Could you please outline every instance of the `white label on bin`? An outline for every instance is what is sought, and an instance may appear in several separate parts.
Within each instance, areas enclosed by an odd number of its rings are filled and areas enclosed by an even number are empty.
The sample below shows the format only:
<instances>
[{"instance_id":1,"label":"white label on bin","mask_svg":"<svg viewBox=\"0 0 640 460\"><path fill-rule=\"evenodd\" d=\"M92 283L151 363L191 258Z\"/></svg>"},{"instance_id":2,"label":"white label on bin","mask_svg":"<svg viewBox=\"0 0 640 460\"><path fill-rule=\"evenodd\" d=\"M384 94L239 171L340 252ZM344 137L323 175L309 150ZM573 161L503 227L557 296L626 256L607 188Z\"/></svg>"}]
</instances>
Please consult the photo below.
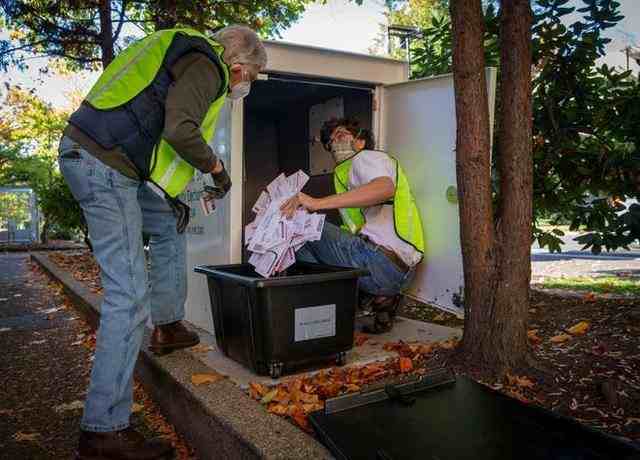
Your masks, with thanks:
<instances>
[{"instance_id":1,"label":"white label on bin","mask_svg":"<svg viewBox=\"0 0 640 460\"><path fill-rule=\"evenodd\" d=\"M336 304L327 305L303 308L299 308L295 310L295 342L303 341L326 337L331 337L336 335Z\"/></svg>"}]
</instances>

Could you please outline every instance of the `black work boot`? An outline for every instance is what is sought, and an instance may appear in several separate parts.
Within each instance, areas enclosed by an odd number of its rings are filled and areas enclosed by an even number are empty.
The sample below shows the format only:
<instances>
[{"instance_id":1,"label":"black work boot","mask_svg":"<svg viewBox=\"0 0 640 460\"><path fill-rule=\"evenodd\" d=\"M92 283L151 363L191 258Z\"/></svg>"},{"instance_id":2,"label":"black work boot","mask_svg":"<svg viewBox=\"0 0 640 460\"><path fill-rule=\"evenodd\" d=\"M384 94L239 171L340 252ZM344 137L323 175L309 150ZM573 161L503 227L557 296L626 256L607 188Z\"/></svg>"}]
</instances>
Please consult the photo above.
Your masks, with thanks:
<instances>
[{"instance_id":1,"label":"black work boot","mask_svg":"<svg viewBox=\"0 0 640 460\"><path fill-rule=\"evenodd\" d=\"M157 355L163 355L179 349L188 348L196 345L200 343L200 339L196 333L188 330L181 321L154 327L150 343L149 349Z\"/></svg>"},{"instance_id":2,"label":"black work boot","mask_svg":"<svg viewBox=\"0 0 640 460\"><path fill-rule=\"evenodd\" d=\"M75 460L161 460L173 459L175 452L170 442L157 438L146 440L142 435L130 427L123 430L111 432L95 432L81 431L78 449Z\"/></svg>"},{"instance_id":3,"label":"black work boot","mask_svg":"<svg viewBox=\"0 0 640 460\"><path fill-rule=\"evenodd\" d=\"M401 300L401 296L376 296L369 302L368 307L372 310L373 316L373 324L364 327L363 332L373 334L380 334L388 332L392 329L394 320L396 315L399 304Z\"/></svg>"}]
</instances>

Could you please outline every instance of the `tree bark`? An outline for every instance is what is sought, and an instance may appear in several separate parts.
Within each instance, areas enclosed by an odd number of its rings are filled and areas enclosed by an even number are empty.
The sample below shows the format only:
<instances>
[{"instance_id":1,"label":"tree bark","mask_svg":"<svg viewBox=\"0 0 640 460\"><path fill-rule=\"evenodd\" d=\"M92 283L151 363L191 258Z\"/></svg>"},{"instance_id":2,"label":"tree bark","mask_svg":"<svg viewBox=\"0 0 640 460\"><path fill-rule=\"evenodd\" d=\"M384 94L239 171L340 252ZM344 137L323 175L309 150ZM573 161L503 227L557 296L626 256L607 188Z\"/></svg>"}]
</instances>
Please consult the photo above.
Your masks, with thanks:
<instances>
[{"instance_id":1,"label":"tree bark","mask_svg":"<svg viewBox=\"0 0 640 460\"><path fill-rule=\"evenodd\" d=\"M484 23L480 0L458 0L450 4L453 27L453 61L457 127L457 178L459 187L461 239L465 281L465 326L461 350L463 358L493 375L499 375L526 362L528 347L526 325L529 301L532 190L530 46L531 11L527 0L503 0L501 26L501 112L499 118L502 122L499 134L500 213L495 220L492 202L488 100L484 68L483 39Z\"/></svg>"},{"instance_id":2,"label":"tree bark","mask_svg":"<svg viewBox=\"0 0 640 460\"><path fill-rule=\"evenodd\" d=\"M496 277L495 244L491 188L490 141L488 99L484 65L483 41L484 23L480 0L458 0L450 3L453 29L453 61L457 130L456 153L456 169L459 192L460 225L465 285L464 294L465 320L462 352L470 357L485 351L480 347L483 337L490 328L490 313L494 298ZM488 349L482 360L488 361L491 356Z\"/></svg>"},{"instance_id":3,"label":"tree bark","mask_svg":"<svg viewBox=\"0 0 640 460\"><path fill-rule=\"evenodd\" d=\"M529 0L502 0L500 43L501 47L501 80L500 97L501 101L500 128L498 149L500 153L498 168L500 179L500 197L497 235L500 242L500 274L493 315L493 328L492 341L495 352L502 357L506 367L515 367L524 362L529 349L527 334L531 270L530 260L533 189L531 63L531 36L532 14Z\"/></svg>"},{"instance_id":4,"label":"tree bark","mask_svg":"<svg viewBox=\"0 0 640 460\"><path fill-rule=\"evenodd\" d=\"M40 241L43 245L48 243L48 239L50 226L50 222L45 217L42 227L40 235Z\"/></svg>"},{"instance_id":5,"label":"tree bark","mask_svg":"<svg viewBox=\"0 0 640 460\"><path fill-rule=\"evenodd\" d=\"M111 2L110 0L100 0L100 23L101 27L100 31L101 43L101 57L103 69L107 67L113 60L114 56L113 29Z\"/></svg>"},{"instance_id":6,"label":"tree bark","mask_svg":"<svg viewBox=\"0 0 640 460\"><path fill-rule=\"evenodd\" d=\"M156 30L170 29L176 26L177 22L177 5L176 0L158 0L157 12L156 19Z\"/></svg>"}]
</instances>

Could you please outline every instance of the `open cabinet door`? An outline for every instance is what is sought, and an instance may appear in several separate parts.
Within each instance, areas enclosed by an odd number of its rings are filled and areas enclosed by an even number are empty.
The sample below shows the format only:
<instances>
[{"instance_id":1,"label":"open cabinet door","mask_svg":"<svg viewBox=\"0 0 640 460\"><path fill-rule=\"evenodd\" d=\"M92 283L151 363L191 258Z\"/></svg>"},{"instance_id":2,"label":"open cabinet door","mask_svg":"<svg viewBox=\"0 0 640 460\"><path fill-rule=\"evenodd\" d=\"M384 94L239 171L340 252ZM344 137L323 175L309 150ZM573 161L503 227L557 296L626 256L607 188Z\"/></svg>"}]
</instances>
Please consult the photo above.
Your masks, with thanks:
<instances>
[{"instance_id":1,"label":"open cabinet door","mask_svg":"<svg viewBox=\"0 0 640 460\"><path fill-rule=\"evenodd\" d=\"M200 198L205 184L213 185L212 178L197 171L192 181L181 198L191 209L191 218L186 230L187 242L187 299L185 307L187 321L213 333L213 323L208 288L205 276L194 272L193 268L198 265L214 265L230 263L232 256L232 234L231 229L234 194L239 193L241 180L236 180L236 166L231 157L232 145L232 115L236 110L232 110L232 104L228 101L220 112L213 140L209 144L218 157L223 161L232 178L234 186L225 199L216 201L216 208L210 216L204 214L200 204Z\"/></svg>"},{"instance_id":2,"label":"open cabinet door","mask_svg":"<svg viewBox=\"0 0 640 460\"><path fill-rule=\"evenodd\" d=\"M456 141L456 123L453 76L449 75L410 81L384 87L382 92L380 142L383 150L398 159L408 177L414 195L421 213L425 238L425 256L417 271L415 279L407 294L420 301L429 303L457 314L463 314L462 296L464 282L460 238L457 193L455 145ZM487 69L490 117L492 126L495 97L496 69Z\"/></svg>"}]
</instances>

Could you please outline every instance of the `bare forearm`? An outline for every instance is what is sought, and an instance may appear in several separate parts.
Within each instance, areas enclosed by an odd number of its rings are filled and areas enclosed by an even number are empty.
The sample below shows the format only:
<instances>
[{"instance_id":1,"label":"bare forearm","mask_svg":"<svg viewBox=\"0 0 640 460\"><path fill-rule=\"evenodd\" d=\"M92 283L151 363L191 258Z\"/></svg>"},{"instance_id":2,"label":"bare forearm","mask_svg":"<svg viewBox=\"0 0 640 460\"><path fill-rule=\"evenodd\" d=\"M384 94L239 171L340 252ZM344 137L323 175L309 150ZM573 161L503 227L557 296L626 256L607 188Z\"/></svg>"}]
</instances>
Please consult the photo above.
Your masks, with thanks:
<instances>
[{"instance_id":1,"label":"bare forearm","mask_svg":"<svg viewBox=\"0 0 640 460\"><path fill-rule=\"evenodd\" d=\"M382 203L392 198L395 192L393 182L388 177L380 177L362 186L346 192L316 199L317 210L325 210L358 207L368 207Z\"/></svg>"}]
</instances>

